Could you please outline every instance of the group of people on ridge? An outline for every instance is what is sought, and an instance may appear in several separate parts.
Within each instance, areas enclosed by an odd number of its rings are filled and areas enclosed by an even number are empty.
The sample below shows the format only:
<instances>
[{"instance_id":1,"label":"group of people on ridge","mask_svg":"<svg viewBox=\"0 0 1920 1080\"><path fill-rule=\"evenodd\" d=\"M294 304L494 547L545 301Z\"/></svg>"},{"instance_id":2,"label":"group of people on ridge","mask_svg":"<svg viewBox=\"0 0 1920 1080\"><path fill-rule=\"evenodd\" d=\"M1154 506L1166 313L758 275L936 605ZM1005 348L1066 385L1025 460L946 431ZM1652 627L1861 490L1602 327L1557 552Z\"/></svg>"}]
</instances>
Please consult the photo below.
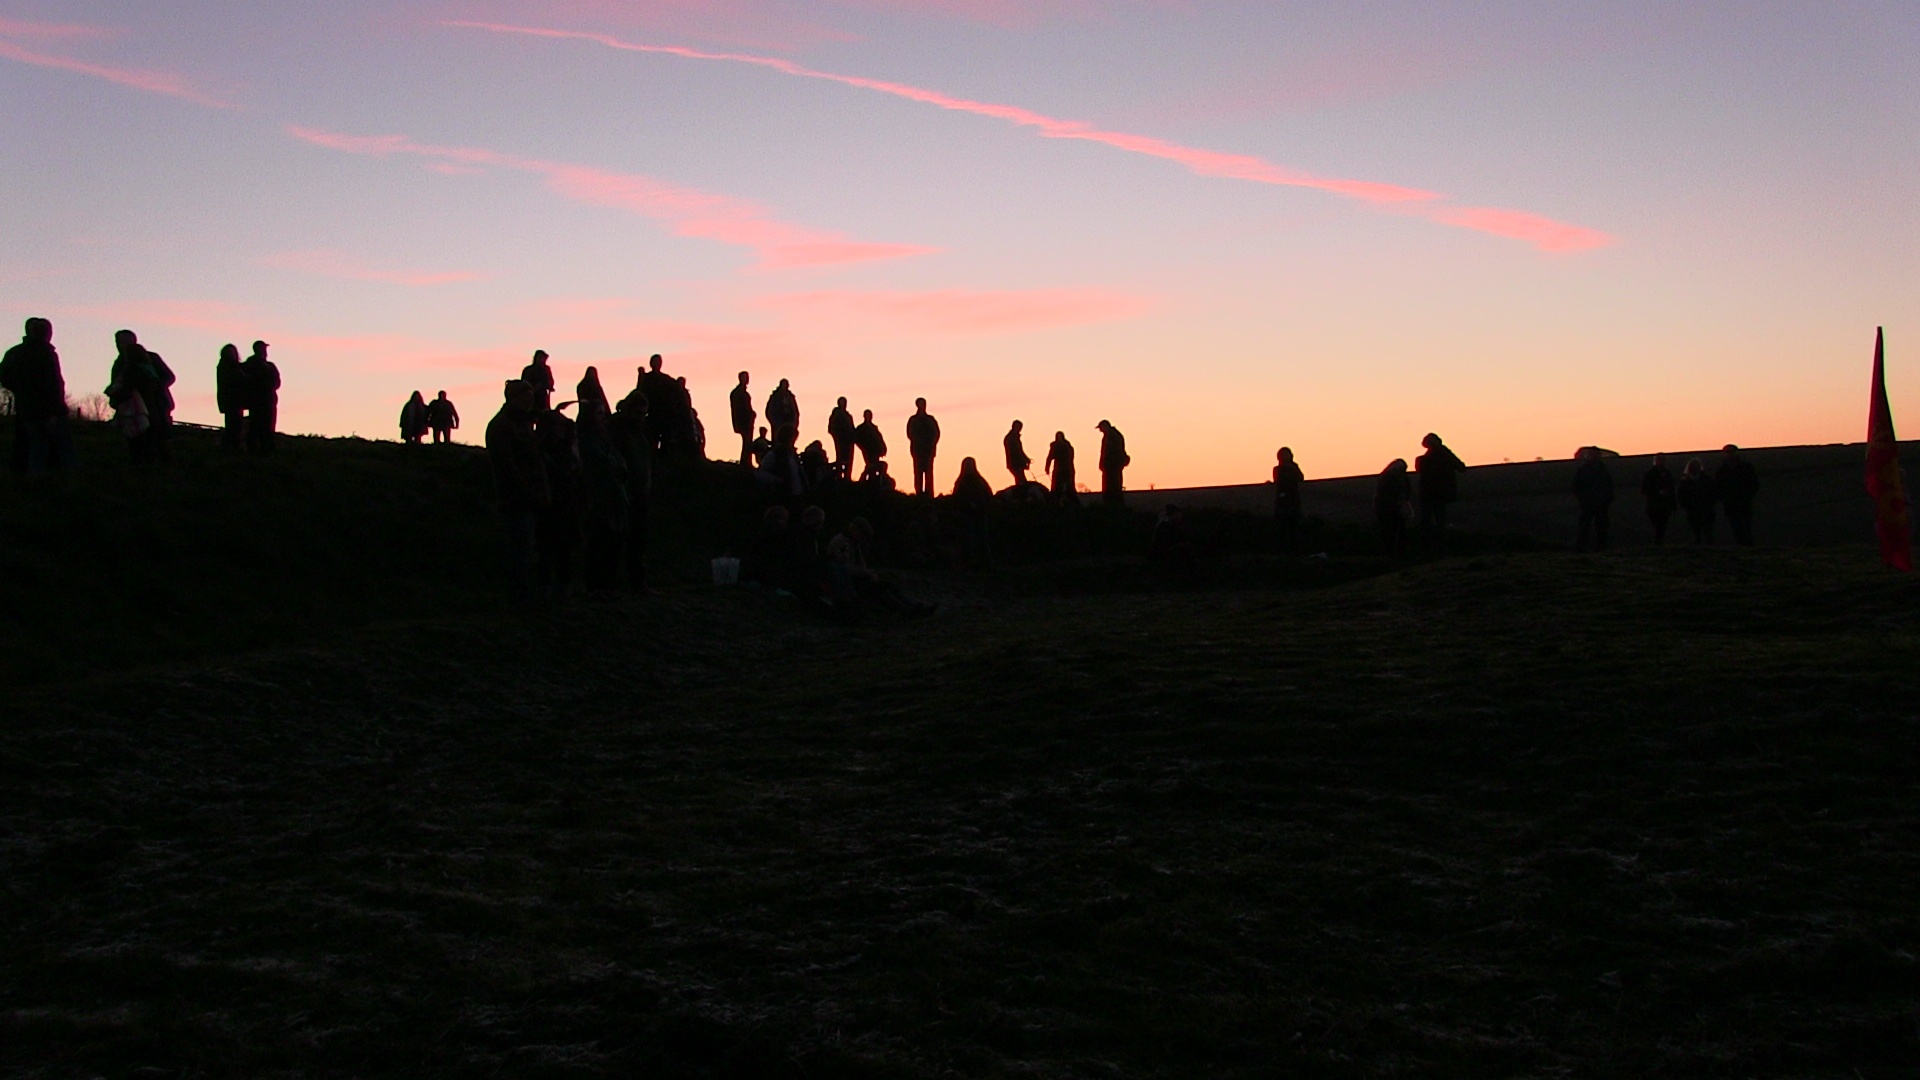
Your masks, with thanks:
<instances>
[{"instance_id":1,"label":"group of people on ridge","mask_svg":"<svg viewBox=\"0 0 1920 1080\"><path fill-rule=\"evenodd\" d=\"M435 445L451 442L451 433L460 426L459 413L445 390L439 391L437 398L430 402L425 400L421 392L416 390L403 408L400 417L400 429L403 444L418 446L430 432Z\"/></svg>"},{"instance_id":2,"label":"group of people on ridge","mask_svg":"<svg viewBox=\"0 0 1920 1080\"><path fill-rule=\"evenodd\" d=\"M1700 458L1691 459L1676 478L1663 454L1658 454L1642 478L1641 491L1656 545L1662 545L1676 508L1685 514L1694 545L1714 544L1716 509L1724 512L1736 545L1752 546L1753 507L1760 487L1757 472L1734 444L1723 446L1721 465L1710 475ZM1614 482L1605 462L1608 453L1592 445L1578 450L1573 490L1581 510L1576 545L1579 550L1608 548L1610 538L1610 509L1615 493Z\"/></svg>"}]
</instances>

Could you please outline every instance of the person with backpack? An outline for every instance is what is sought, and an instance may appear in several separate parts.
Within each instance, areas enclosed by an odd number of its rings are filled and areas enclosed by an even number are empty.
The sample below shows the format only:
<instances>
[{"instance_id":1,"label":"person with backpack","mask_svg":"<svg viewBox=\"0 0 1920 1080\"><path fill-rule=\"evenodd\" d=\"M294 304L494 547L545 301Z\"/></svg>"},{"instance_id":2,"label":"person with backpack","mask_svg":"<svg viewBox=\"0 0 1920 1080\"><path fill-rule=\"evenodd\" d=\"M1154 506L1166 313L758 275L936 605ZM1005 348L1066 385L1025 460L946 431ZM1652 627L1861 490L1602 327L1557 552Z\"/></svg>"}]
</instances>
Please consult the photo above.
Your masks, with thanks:
<instances>
[{"instance_id":1,"label":"person with backpack","mask_svg":"<svg viewBox=\"0 0 1920 1080\"><path fill-rule=\"evenodd\" d=\"M115 333L117 355L111 369L106 395L116 411L115 422L128 437L130 457L136 464L168 460L168 443L175 404L170 388L175 382L174 374L159 355L141 346L134 331L123 329Z\"/></svg>"}]
</instances>

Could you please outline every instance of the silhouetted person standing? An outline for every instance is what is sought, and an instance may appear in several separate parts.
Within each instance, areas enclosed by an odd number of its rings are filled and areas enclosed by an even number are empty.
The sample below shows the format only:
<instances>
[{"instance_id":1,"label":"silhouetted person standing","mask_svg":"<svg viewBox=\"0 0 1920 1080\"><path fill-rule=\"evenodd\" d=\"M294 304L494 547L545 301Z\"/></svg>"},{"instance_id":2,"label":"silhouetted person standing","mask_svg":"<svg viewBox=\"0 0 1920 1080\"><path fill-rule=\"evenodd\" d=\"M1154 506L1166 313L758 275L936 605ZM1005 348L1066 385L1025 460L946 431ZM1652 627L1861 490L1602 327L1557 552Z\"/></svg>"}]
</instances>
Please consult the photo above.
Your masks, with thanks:
<instances>
[{"instance_id":1,"label":"silhouetted person standing","mask_svg":"<svg viewBox=\"0 0 1920 1080\"><path fill-rule=\"evenodd\" d=\"M460 421L458 411L448 397L446 391L442 390L434 401L428 403L428 420L435 444L450 443L451 432L459 427Z\"/></svg>"},{"instance_id":2,"label":"silhouetted person standing","mask_svg":"<svg viewBox=\"0 0 1920 1080\"><path fill-rule=\"evenodd\" d=\"M751 464L757 468L772 450L774 445L770 437L769 427L762 425L759 429L758 436L750 443L750 450Z\"/></svg>"},{"instance_id":3,"label":"silhouetted person standing","mask_svg":"<svg viewBox=\"0 0 1920 1080\"><path fill-rule=\"evenodd\" d=\"M236 345L228 344L222 347L216 367L216 403L224 421L221 444L223 450L239 451L243 448L247 398L245 375Z\"/></svg>"},{"instance_id":4,"label":"silhouetted person standing","mask_svg":"<svg viewBox=\"0 0 1920 1080\"><path fill-rule=\"evenodd\" d=\"M1102 475L1102 500L1106 505L1125 506L1123 471L1130 463L1130 457L1127 452L1123 433L1104 418L1095 427L1102 432L1102 441L1098 465Z\"/></svg>"},{"instance_id":5,"label":"silhouetted person standing","mask_svg":"<svg viewBox=\"0 0 1920 1080\"><path fill-rule=\"evenodd\" d=\"M263 341L254 341L250 357L243 363L248 399L247 441L250 453L267 454L272 452L277 426L278 395L282 384L279 368L267 358L269 345Z\"/></svg>"},{"instance_id":6,"label":"silhouetted person standing","mask_svg":"<svg viewBox=\"0 0 1920 1080\"><path fill-rule=\"evenodd\" d=\"M643 389L638 386L616 405L610 428L614 446L626 463L626 486L629 503L629 524L625 536L624 548L630 589L636 592L646 592L645 554L650 510L653 452L649 419L650 403Z\"/></svg>"},{"instance_id":7,"label":"silhouetted person standing","mask_svg":"<svg viewBox=\"0 0 1920 1080\"><path fill-rule=\"evenodd\" d=\"M1445 444L1437 434L1429 433L1421 440L1426 452L1417 458L1414 467L1419 479L1418 498L1419 526L1424 545L1434 554L1442 554L1450 507L1458 498L1457 474L1467 467Z\"/></svg>"},{"instance_id":8,"label":"silhouetted person standing","mask_svg":"<svg viewBox=\"0 0 1920 1080\"><path fill-rule=\"evenodd\" d=\"M584 423L594 417L610 420L612 413L610 401L603 386L596 366L588 366L576 386L576 398L578 402L578 423Z\"/></svg>"},{"instance_id":9,"label":"silhouetted person standing","mask_svg":"<svg viewBox=\"0 0 1920 1080\"><path fill-rule=\"evenodd\" d=\"M53 325L48 319L35 317L25 321L22 341L8 350L0 361L0 385L14 397L15 438L12 462L15 472L32 477L48 470L64 471L75 465L63 373L53 341Z\"/></svg>"},{"instance_id":10,"label":"silhouetted person standing","mask_svg":"<svg viewBox=\"0 0 1920 1080\"><path fill-rule=\"evenodd\" d=\"M838 476L851 480L856 426L849 411L847 398L839 397L828 419L828 433L834 447L833 469Z\"/></svg>"},{"instance_id":11,"label":"silhouetted person standing","mask_svg":"<svg viewBox=\"0 0 1920 1080\"><path fill-rule=\"evenodd\" d=\"M1058 431L1050 444L1045 462L1045 469L1051 478L1051 491L1054 498L1063 504L1078 505L1078 497L1075 470L1075 449L1062 431Z\"/></svg>"},{"instance_id":12,"label":"silhouetted person standing","mask_svg":"<svg viewBox=\"0 0 1920 1080\"><path fill-rule=\"evenodd\" d=\"M975 565L987 565L991 560L988 530L988 514L994 494L991 485L980 472L976 460L966 456L961 462L951 496L958 509L965 537L965 545L969 562Z\"/></svg>"},{"instance_id":13,"label":"silhouetted person standing","mask_svg":"<svg viewBox=\"0 0 1920 1080\"><path fill-rule=\"evenodd\" d=\"M1277 462L1273 472L1274 494L1274 514L1279 552L1284 555L1298 554L1300 528L1303 518L1302 492L1304 481L1303 472L1295 461L1293 451L1288 447L1281 447L1277 454Z\"/></svg>"},{"instance_id":14,"label":"silhouetted person standing","mask_svg":"<svg viewBox=\"0 0 1920 1080\"><path fill-rule=\"evenodd\" d=\"M1406 552L1407 527L1413 490L1405 459L1393 459L1377 478L1374 503L1376 528L1387 554L1395 558L1403 558Z\"/></svg>"},{"instance_id":15,"label":"silhouetted person standing","mask_svg":"<svg viewBox=\"0 0 1920 1080\"><path fill-rule=\"evenodd\" d=\"M619 569L631 521L631 505L627 486L625 456L615 445L612 412L599 408L588 408L584 402L577 426L580 462L582 524L586 535L585 582L589 594L604 594L617 589Z\"/></svg>"},{"instance_id":16,"label":"silhouetted person standing","mask_svg":"<svg viewBox=\"0 0 1920 1080\"><path fill-rule=\"evenodd\" d=\"M1603 551L1609 546L1610 528L1610 507L1615 495L1614 481L1604 461L1604 456L1598 448L1589 446L1578 450L1579 466L1573 477L1573 489L1580 511L1576 550L1586 551L1590 546Z\"/></svg>"},{"instance_id":17,"label":"silhouetted person standing","mask_svg":"<svg viewBox=\"0 0 1920 1080\"><path fill-rule=\"evenodd\" d=\"M1024 492L1028 484L1027 471L1031 468L1032 460L1024 449L1022 436L1023 422L1017 419L1011 422L1009 431L1003 438L1003 447L1006 467L1013 479L1013 489L1017 492Z\"/></svg>"},{"instance_id":18,"label":"silhouetted person standing","mask_svg":"<svg viewBox=\"0 0 1920 1080\"><path fill-rule=\"evenodd\" d=\"M757 416L748 387L750 378L749 372L740 370L736 387L731 392L729 398L732 428L741 440L740 465L751 466L755 460L752 450L755 424Z\"/></svg>"},{"instance_id":19,"label":"silhouetted person standing","mask_svg":"<svg viewBox=\"0 0 1920 1080\"><path fill-rule=\"evenodd\" d=\"M496 492L506 531L509 579L516 593L523 595L530 591L538 563L538 516L550 502L545 465L534 425L541 411L540 393L521 380L509 380L505 385L503 406L486 428L485 443L496 484Z\"/></svg>"},{"instance_id":20,"label":"silhouetted person standing","mask_svg":"<svg viewBox=\"0 0 1920 1080\"><path fill-rule=\"evenodd\" d=\"M1678 504L1687 518L1694 545L1710 545L1714 543L1715 507L1717 496L1713 479L1707 474L1701 461L1697 458L1689 461L1676 484L1676 496Z\"/></svg>"},{"instance_id":21,"label":"silhouetted person standing","mask_svg":"<svg viewBox=\"0 0 1920 1080\"><path fill-rule=\"evenodd\" d=\"M781 379L768 397L765 404L766 418L771 429L776 447L787 437L785 433L791 428L792 438L797 442L799 431L800 413L796 398L787 379Z\"/></svg>"},{"instance_id":22,"label":"silhouetted person standing","mask_svg":"<svg viewBox=\"0 0 1920 1080\"><path fill-rule=\"evenodd\" d=\"M520 380L539 396L541 409L551 408L551 398L557 382L549 365L549 354L543 350L536 350L532 356L531 361L522 371Z\"/></svg>"},{"instance_id":23,"label":"silhouetted person standing","mask_svg":"<svg viewBox=\"0 0 1920 1080\"><path fill-rule=\"evenodd\" d=\"M691 403L686 391L675 378L664 373L662 356L654 353L648 360L648 368L642 377L640 387L644 392L648 405L648 421L653 447L664 455L683 457L692 454L694 445L690 413Z\"/></svg>"},{"instance_id":24,"label":"silhouetted person standing","mask_svg":"<svg viewBox=\"0 0 1920 1080\"><path fill-rule=\"evenodd\" d=\"M1667 465L1663 454L1656 454L1652 465L1642 477L1641 490L1645 505L1646 514L1652 527L1656 546L1663 545L1669 522L1677 505L1676 478Z\"/></svg>"},{"instance_id":25,"label":"silhouetted person standing","mask_svg":"<svg viewBox=\"0 0 1920 1080\"><path fill-rule=\"evenodd\" d=\"M939 422L926 411L927 404L925 398L916 398L915 403L916 412L906 422L906 431L913 468L914 494L932 496L934 489L933 476L934 462L940 435Z\"/></svg>"},{"instance_id":26,"label":"silhouetted person standing","mask_svg":"<svg viewBox=\"0 0 1920 1080\"><path fill-rule=\"evenodd\" d=\"M144 423L133 423L131 416L123 428L129 435L129 454L135 462L165 461L168 457L168 443L175 404L170 389L176 378L159 354L143 348L132 330L119 330L115 336L117 355L112 368L108 390L109 399L119 405L130 394L137 399L138 412L144 413Z\"/></svg>"},{"instance_id":27,"label":"silhouetted person standing","mask_svg":"<svg viewBox=\"0 0 1920 1080\"><path fill-rule=\"evenodd\" d=\"M874 422L872 410L863 410L863 422L855 430L855 442L863 457L863 469L860 480L864 481L885 473L884 458L888 450L883 434Z\"/></svg>"},{"instance_id":28,"label":"silhouetted person standing","mask_svg":"<svg viewBox=\"0 0 1920 1080\"><path fill-rule=\"evenodd\" d=\"M1723 459L1715 475L1715 486L1736 544L1743 546L1753 546L1752 524L1753 508L1759 487L1757 475L1752 465L1742 457L1734 444L1727 444L1723 449Z\"/></svg>"},{"instance_id":29,"label":"silhouetted person standing","mask_svg":"<svg viewBox=\"0 0 1920 1080\"><path fill-rule=\"evenodd\" d=\"M427 415L427 407L422 392L415 390L403 408L399 421L399 425L403 443L416 446L421 444L428 430Z\"/></svg>"},{"instance_id":30,"label":"silhouetted person standing","mask_svg":"<svg viewBox=\"0 0 1920 1080\"><path fill-rule=\"evenodd\" d=\"M548 500L537 512L536 542L539 585L551 601L563 600L570 590L574 554L581 540L581 508L579 496L579 477L581 469L576 423L558 409L548 409L539 413L536 428L548 490Z\"/></svg>"}]
</instances>

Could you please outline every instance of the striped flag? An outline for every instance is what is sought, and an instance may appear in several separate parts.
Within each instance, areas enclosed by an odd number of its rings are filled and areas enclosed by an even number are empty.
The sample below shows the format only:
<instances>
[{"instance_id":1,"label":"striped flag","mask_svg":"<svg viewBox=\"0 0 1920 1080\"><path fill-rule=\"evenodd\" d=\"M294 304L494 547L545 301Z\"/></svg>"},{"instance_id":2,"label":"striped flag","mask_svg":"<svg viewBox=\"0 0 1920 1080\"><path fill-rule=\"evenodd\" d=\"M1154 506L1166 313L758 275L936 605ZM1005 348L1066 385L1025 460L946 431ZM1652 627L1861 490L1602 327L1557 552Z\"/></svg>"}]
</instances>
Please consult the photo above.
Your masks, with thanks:
<instances>
[{"instance_id":1,"label":"striped flag","mask_svg":"<svg viewBox=\"0 0 1920 1080\"><path fill-rule=\"evenodd\" d=\"M1883 561L1896 569L1912 571L1909 505L1905 494L1896 438L1884 381L1884 330L1877 330L1869 415L1866 464L1866 488L1876 503L1876 525Z\"/></svg>"}]
</instances>

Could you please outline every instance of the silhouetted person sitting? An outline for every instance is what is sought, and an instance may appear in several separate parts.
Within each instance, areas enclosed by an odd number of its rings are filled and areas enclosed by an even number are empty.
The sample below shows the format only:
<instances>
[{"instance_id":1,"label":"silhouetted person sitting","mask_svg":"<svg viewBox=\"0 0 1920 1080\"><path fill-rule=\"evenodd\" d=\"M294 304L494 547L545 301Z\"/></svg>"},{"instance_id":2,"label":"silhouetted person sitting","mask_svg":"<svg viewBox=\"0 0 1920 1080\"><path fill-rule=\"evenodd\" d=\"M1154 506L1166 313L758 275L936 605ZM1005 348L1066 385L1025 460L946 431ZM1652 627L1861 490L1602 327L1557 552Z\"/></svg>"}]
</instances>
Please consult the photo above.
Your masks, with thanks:
<instances>
[{"instance_id":1,"label":"silhouetted person sitting","mask_svg":"<svg viewBox=\"0 0 1920 1080\"><path fill-rule=\"evenodd\" d=\"M1643 476L1641 490L1645 504L1645 511L1653 530L1655 545L1663 545L1670 519L1677 505L1676 478L1667 464L1663 454L1656 454L1652 465Z\"/></svg>"},{"instance_id":2,"label":"silhouetted person sitting","mask_svg":"<svg viewBox=\"0 0 1920 1080\"><path fill-rule=\"evenodd\" d=\"M851 470L855 440L856 426L847 407L849 401L841 396L830 413L827 426L829 437L834 447L833 467L837 475L845 479L853 479Z\"/></svg>"},{"instance_id":3,"label":"silhouetted person sitting","mask_svg":"<svg viewBox=\"0 0 1920 1080\"><path fill-rule=\"evenodd\" d=\"M906 431L913 468L914 494L931 496L934 491L933 470L940 434L938 421L927 412L925 398L916 398L915 412L906 422Z\"/></svg>"},{"instance_id":4,"label":"silhouetted person sitting","mask_svg":"<svg viewBox=\"0 0 1920 1080\"><path fill-rule=\"evenodd\" d=\"M744 466L751 466L757 462L757 457L753 452L754 427L757 416L749 389L750 374L746 371L739 371L737 386L730 392L729 399L732 428L741 440L741 452L739 463Z\"/></svg>"},{"instance_id":5,"label":"silhouetted person sitting","mask_svg":"<svg viewBox=\"0 0 1920 1080\"><path fill-rule=\"evenodd\" d=\"M1678 504L1686 516L1694 545L1714 544L1715 506L1718 498L1713 479L1707 474L1701 461L1697 458L1689 461L1676 484L1676 496Z\"/></svg>"},{"instance_id":6,"label":"silhouetted person sitting","mask_svg":"<svg viewBox=\"0 0 1920 1080\"><path fill-rule=\"evenodd\" d=\"M1045 460L1045 469L1051 478L1051 491L1054 498L1063 504L1078 505L1074 457L1075 449L1062 431L1056 431Z\"/></svg>"},{"instance_id":7,"label":"silhouetted person sitting","mask_svg":"<svg viewBox=\"0 0 1920 1080\"><path fill-rule=\"evenodd\" d=\"M399 421L399 426L403 443L416 446L421 444L428 430L427 415L427 407L422 392L415 390L403 408Z\"/></svg>"},{"instance_id":8,"label":"silhouetted person sitting","mask_svg":"<svg viewBox=\"0 0 1920 1080\"><path fill-rule=\"evenodd\" d=\"M227 344L221 348L216 366L216 404L224 420L221 444L223 450L239 452L243 447L247 402L246 378L237 348L234 344Z\"/></svg>"},{"instance_id":9,"label":"silhouetted person sitting","mask_svg":"<svg viewBox=\"0 0 1920 1080\"><path fill-rule=\"evenodd\" d=\"M773 447L760 463L755 473L756 483L763 495L778 498L796 498L803 493L804 485L798 453L795 447L792 428L783 428L777 433Z\"/></svg>"},{"instance_id":10,"label":"silhouetted person sitting","mask_svg":"<svg viewBox=\"0 0 1920 1080\"><path fill-rule=\"evenodd\" d=\"M249 453L270 454L273 450L277 428L278 397L282 383L280 371L268 357L268 344L263 341L254 341L250 357L242 364L247 391L247 438Z\"/></svg>"},{"instance_id":11,"label":"silhouetted person sitting","mask_svg":"<svg viewBox=\"0 0 1920 1080\"><path fill-rule=\"evenodd\" d=\"M882 459L874 462L871 469L863 473L859 483L878 493L890 493L898 490L897 485L891 475L886 461Z\"/></svg>"},{"instance_id":12,"label":"silhouetted person sitting","mask_svg":"<svg viewBox=\"0 0 1920 1080\"><path fill-rule=\"evenodd\" d=\"M460 422L458 411L448 397L446 391L442 390L434 401L428 403L428 420L435 444L450 443L451 432L459 427Z\"/></svg>"},{"instance_id":13,"label":"silhouetted person sitting","mask_svg":"<svg viewBox=\"0 0 1920 1080\"><path fill-rule=\"evenodd\" d=\"M791 428L797 444L800 421L800 410L788 379L781 379L768 397L765 404L766 418L774 434L775 443L779 442L785 429Z\"/></svg>"},{"instance_id":14,"label":"silhouetted person sitting","mask_svg":"<svg viewBox=\"0 0 1920 1080\"><path fill-rule=\"evenodd\" d=\"M37 476L49 470L65 471L75 464L63 372L53 341L53 325L48 319L35 317L25 321L22 341L0 357L0 387L12 394L14 415L14 444L11 467L20 475Z\"/></svg>"},{"instance_id":15,"label":"silhouetted person sitting","mask_svg":"<svg viewBox=\"0 0 1920 1080\"><path fill-rule=\"evenodd\" d=\"M588 366L576 386L576 398L578 402L578 422L583 424L596 416L606 420L611 418L612 406L603 386L596 366Z\"/></svg>"},{"instance_id":16,"label":"silhouetted person sitting","mask_svg":"<svg viewBox=\"0 0 1920 1080\"><path fill-rule=\"evenodd\" d=\"M893 583L882 580L869 564L872 528L864 518L856 517L827 544L828 594L836 614L844 618L859 618L871 609L879 609L905 615L923 615L932 613L932 606L908 600Z\"/></svg>"},{"instance_id":17,"label":"silhouetted person sitting","mask_svg":"<svg viewBox=\"0 0 1920 1080\"><path fill-rule=\"evenodd\" d=\"M546 466L534 425L542 410L539 393L521 380L510 380L504 386L504 405L486 427L485 444L495 480L497 497L506 533L510 583L516 592L524 595L531 589L538 564L538 535L539 515L550 503Z\"/></svg>"},{"instance_id":18,"label":"silhouetted person sitting","mask_svg":"<svg viewBox=\"0 0 1920 1080\"><path fill-rule=\"evenodd\" d=\"M828 539L825 534L826 512L818 506L808 506L787 532L782 556L784 587L809 606L819 605L825 599L828 587L825 565L825 551Z\"/></svg>"},{"instance_id":19,"label":"silhouetted person sitting","mask_svg":"<svg viewBox=\"0 0 1920 1080\"><path fill-rule=\"evenodd\" d=\"M1458 497L1458 474L1467 467L1442 441L1437 434L1429 433L1421 440L1426 452L1417 457L1414 468L1419 480L1418 503L1420 533L1428 550L1435 554L1443 553L1450 506Z\"/></svg>"},{"instance_id":20,"label":"silhouetted person sitting","mask_svg":"<svg viewBox=\"0 0 1920 1080\"><path fill-rule=\"evenodd\" d=\"M616 405L609 429L614 447L626 463L626 483L629 505L629 524L623 542L630 589L635 592L646 592L645 555L650 508L653 451L648 420L649 402L643 390L637 386Z\"/></svg>"},{"instance_id":21,"label":"silhouetted person sitting","mask_svg":"<svg viewBox=\"0 0 1920 1080\"><path fill-rule=\"evenodd\" d=\"M804 486L809 490L816 490L827 485L837 477L821 441L815 439L799 455Z\"/></svg>"},{"instance_id":22,"label":"silhouetted person sitting","mask_svg":"<svg viewBox=\"0 0 1920 1080\"><path fill-rule=\"evenodd\" d=\"M759 434L750 445L750 457L752 465L756 468L765 461L766 457L773 450L773 443L770 437L768 428L764 425L759 428Z\"/></svg>"},{"instance_id":23,"label":"silhouetted person sitting","mask_svg":"<svg viewBox=\"0 0 1920 1080\"><path fill-rule=\"evenodd\" d=\"M1386 553L1391 557L1400 558L1405 556L1408 521L1411 514L1412 485L1405 460L1397 458L1388 464L1377 479L1374 503L1376 527Z\"/></svg>"},{"instance_id":24,"label":"silhouetted person sitting","mask_svg":"<svg viewBox=\"0 0 1920 1080\"><path fill-rule=\"evenodd\" d=\"M1183 512L1175 504L1167 504L1157 517L1148 552L1149 561L1179 573L1190 571L1196 560L1196 550L1188 534Z\"/></svg>"},{"instance_id":25,"label":"silhouetted person sitting","mask_svg":"<svg viewBox=\"0 0 1920 1080\"><path fill-rule=\"evenodd\" d=\"M1102 441L1098 465L1102 475L1102 500L1106 505L1125 506L1123 471L1130 463L1123 434L1107 420L1103 419L1095 427L1102 432Z\"/></svg>"},{"instance_id":26,"label":"silhouetted person sitting","mask_svg":"<svg viewBox=\"0 0 1920 1080\"><path fill-rule=\"evenodd\" d=\"M556 379L549 365L549 354L543 350L536 350L533 354L530 362L523 370L519 379L540 397L539 404L543 410L551 408L551 397L556 387Z\"/></svg>"},{"instance_id":27,"label":"silhouetted person sitting","mask_svg":"<svg viewBox=\"0 0 1920 1080\"><path fill-rule=\"evenodd\" d=\"M1032 464L1031 458L1024 450L1022 437L1023 423L1017 419L1012 422L1009 430L1003 440L1006 467L1013 479L1013 487L1016 492L1024 492L1029 482L1026 475Z\"/></svg>"},{"instance_id":28,"label":"silhouetted person sitting","mask_svg":"<svg viewBox=\"0 0 1920 1080\"><path fill-rule=\"evenodd\" d=\"M1723 449L1723 459L1714 477L1717 495L1724 509L1735 543L1742 546L1751 546L1753 542L1752 524L1753 508L1759 487L1757 474L1752 465L1742 457L1734 444L1727 444Z\"/></svg>"},{"instance_id":29,"label":"silhouetted person sitting","mask_svg":"<svg viewBox=\"0 0 1920 1080\"><path fill-rule=\"evenodd\" d=\"M1279 552L1284 555L1298 554L1300 528L1303 518L1302 494L1304 479L1302 471L1295 461L1293 451L1288 447L1281 447L1277 454L1277 463L1273 471L1274 494L1274 515Z\"/></svg>"},{"instance_id":30,"label":"silhouetted person sitting","mask_svg":"<svg viewBox=\"0 0 1920 1080\"><path fill-rule=\"evenodd\" d=\"M1581 447L1576 456L1581 463L1575 472L1572 486L1580 511L1576 550L1585 551L1591 546L1603 551L1609 546L1610 526L1610 507L1615 495L1614 481L1604 461L1604 454L1596 447Z\"/></svg>"},{"instance_id":31,"label":"silhouetted person sitting","mask_svg":"<svg viewBox=\"0 0 1920 1080\"><path fill-rule=\"evenodd\" d=\"M116 420L128 435L130 456L137 463L167 460L174 401L170 388L175 382L174 374L159 355L144 348L131 330L119 330L115 336L117 354L111 372L107 395L116 408Z\"/></svg>"},{"instance_id":32,"label":"silhouetted person sitting","mask_svg":"<svg viewBox=\"0 0 1920 1080\"><path fill-rule=\"evenodd\" d=\"M581 541L581 504L579 494L580 459L576 423L562 411L574 403L567 402L541 413L536 422L536 435L539 441L549 492L548 503L539 510L537 518L538 583L550 600L564 600L570 590L574 555Z\"/></svg>"},{"instance_id":33,"label":"silhouetted person sitting","mask_svg":"<svg viewBox=\"0 0 1920 1080\"><path fill-rule=\"evenodd\" d=\"M887 449L883 434L874 422L872 410L864 410L862 423L855 429L855 442L862 455L863 461L862 482L876 475L876 466L882 465ZM878 471L884 473L884 467Z\"/></svg>"}]
</instances>

